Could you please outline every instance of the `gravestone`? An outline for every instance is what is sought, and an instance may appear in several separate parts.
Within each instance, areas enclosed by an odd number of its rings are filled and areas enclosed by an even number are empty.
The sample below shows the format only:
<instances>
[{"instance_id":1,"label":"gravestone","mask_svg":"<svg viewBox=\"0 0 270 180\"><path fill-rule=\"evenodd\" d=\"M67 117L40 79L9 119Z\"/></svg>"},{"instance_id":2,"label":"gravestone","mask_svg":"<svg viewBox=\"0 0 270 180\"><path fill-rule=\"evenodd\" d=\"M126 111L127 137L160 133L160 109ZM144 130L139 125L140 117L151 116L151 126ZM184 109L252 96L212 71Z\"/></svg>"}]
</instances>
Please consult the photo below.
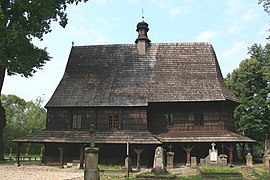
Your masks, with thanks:
<instances>
[{"instance_id":1,"label":"gravestone","mask_svg":"<svg viewBox=\"0 0 270 180\"><path fill-rule=\"evenodd\" d=\"M220 166L227 166L227 160L228 156L225 154L220 154L218 157L218 150L214 148L216 144L212 143L211 145L212 147L213 148L209 149L209 153L207 157L203 159L200 159L200 164L219 165Z\"/></svg>"},{"instance_id":2,"label":"gravestone","mask_svg":"<svg viewBox=\"0 0 270 180\"><path fill-rule=\"evenodd\" d=\"M206 162L206 158L200 158L200 165L204 165Z\"/></svg>"},{"instance_id":3,"label":"gravestone","mask_svg":"<svg viewBox=\"0 0 270 180\"><path fill-rule=\"evenodd\" d=\"M218 153L217 148L216 150L214 146L217 145L213 143L211 144L212 148L213 149L209 149L209 151L210 159L209 159L211 163L217 163L218 159Z\"/></svg>"},{"instance_id":4,"label":"gravestone","mask_svg":"<svg viewBox=\"0 0 270 180\"><path fill-rule=\"evenodd\" d=\"M161 147L157 147L155 151L154 159L153 170L155 172L161 172L165 170L164 165L164 157L163 153L164 155L163 148Z\"/></svg>"},{"instance_id":5,"label":"gravestone","mask_svg":"<svg viewBox=\"0 0 270 180\"><path fill-rule=\"evenodd\" d=\"M172 169L173 167L173 166L174 152L167 152L167 168L168 168Z\"/></svg>"},{"instance_id":6,"label":"gravestone","mask_svg":"<svg viewBox=\"0 0 270 180\"><path fill-rule=\"evenodd\" d=\"M253 167L253 158L251 154L249 152L246 156L246 166L249 167Z\"/></svg>"},{"instance_id":7,"label":"gravestone","mask_svg":"<svg viewBox=\"0 0 270 180\"><path fill-rule=\"evenodd\" d=\"M130 173L132 171L131 162L131 156L130 158L129 156L125 158L125 169L129 169L128 170Z\"/></svg>"},{"instance_id":8,"label":"gravestone","mask_svg":"<svg viewBox=\"0 0 270 180\"><path fill-rule=\"evenodd\" d=\"M195 157L191 157L191 167L193 168L197 167L197 158Z\"/></svg>"},{"instance_id":9,"label":"gravestone","mask_svg":"<svg viewBox=\"0 0 270 180\"><path fill-rule=\"evenodd\" d=\"M265 151L265 153L263 157L263 163L264 167L269 168L270 168L270 150L266 150L268 151Z\"/></svg>"},{"instance_id":10,"label":"gravestone","mask_svg":"<svg viewBox=\"0 0 270 180\"><path fill-rule=\"evenodd\" d=\"M218 160L218 164L220 164L222 166L227 166L227 160L228 156L225 154L220 154Z\"/></svg>"},{"instance_id":11,"label":"gravestone","mask_svg":"<svg viewBox=\"0 0 270 180\"><path fill-rule=\"evenodd\" d=\"M90 142L91 140L90 147L85 149L85 165L84 176L84 180L99 180L100 178L100 171L98 167L98 156L99 148L97 147L95 147L95 142L94 144L95 138L95 129L94 124L91 124L90 129Z\"/></svg>"}]
</instances>

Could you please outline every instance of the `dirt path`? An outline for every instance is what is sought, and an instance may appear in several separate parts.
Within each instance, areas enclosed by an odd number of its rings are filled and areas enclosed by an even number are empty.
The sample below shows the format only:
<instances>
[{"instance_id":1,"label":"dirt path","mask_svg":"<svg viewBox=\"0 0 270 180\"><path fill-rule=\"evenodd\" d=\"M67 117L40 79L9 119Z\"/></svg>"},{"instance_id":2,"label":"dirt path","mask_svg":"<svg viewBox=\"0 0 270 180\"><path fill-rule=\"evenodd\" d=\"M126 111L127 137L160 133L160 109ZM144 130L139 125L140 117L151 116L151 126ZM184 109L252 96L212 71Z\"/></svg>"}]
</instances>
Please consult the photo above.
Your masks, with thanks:
<instances>
[{"instance_id":1,"label":"dirt path","mask_svg":"<svg viewBox=\"0 0 270 180\"><path fill-rule=\"evenodd\" d=\"M0 163L0 180L83 180L84 178L84 170L82 169L78 169L78 168L74 166L70 168L64 168L62 169L57 166L45 166L40 163L22 163L19 167L17 166L13 163ZM175 168L170 170L170 172L174 173L174 174L183 176L184 175L193 175L198 173L197 169L193 169L189 167L181 167L179 168ZM125 174L106 173L104 174L109 175L123 177ZM150 169L142 169L142 171L150 171Z\"/></svg>"}]
</instances>

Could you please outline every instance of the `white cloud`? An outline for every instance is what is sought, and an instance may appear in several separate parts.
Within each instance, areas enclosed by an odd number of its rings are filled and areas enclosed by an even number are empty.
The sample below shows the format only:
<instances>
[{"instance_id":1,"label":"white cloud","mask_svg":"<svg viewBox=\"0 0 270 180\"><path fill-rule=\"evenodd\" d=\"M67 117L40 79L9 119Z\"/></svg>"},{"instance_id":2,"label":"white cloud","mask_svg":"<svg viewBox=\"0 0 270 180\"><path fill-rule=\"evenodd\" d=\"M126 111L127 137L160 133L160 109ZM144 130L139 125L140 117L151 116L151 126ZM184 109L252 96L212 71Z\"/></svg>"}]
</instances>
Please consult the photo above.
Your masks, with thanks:
<instances>
[{"instance_id":1,"label":"white cloud","mask_svg":"<svg viewBox=\"0 0 270 180\"><path fill-rule=\"evenodd\" d=\"M241 19L242 21L246 22L250 22L255 21L259 16L259 14L256 10L252 9L248 9L242 14Z\"/></svg>"},{"instance_id":2,"label":"white cloud","mask_svg":"<svg viewBox=\"0 0 270 180\"><path fill-rule=\"evenodd\" d=\"M183 13L183 12L185 9L185 7L181 6L177 6L173 8L170 10L170 18L172 18L182 13Z\"/></svg>"},{"instance_id":3,"label":"white cloud","mask_svg":"<svg viewBox=\"0 0 270 180\"><path fill-rule=\"evenodd\" d=\"M103 5L110 4L108 3L112 0L91 0L92 3L95 3L99 5Z\"/></svg>"},{"instance_id":4,"label":"white cloud","mask_svg":"<svg viewBox=\"0 0 270 180\"><path fill-rule=\"evenodd\" d=\"M211 39L221 33L219 32L221 31L205 31L201 33L196 39L196 41L200 42L203 41L210 41L210 39Z\"/></svg>"},{"instance_id":5,"label":"white cloud","mask_svg":"<svg viewBox=\"0 0 270 180\"><path fill-rule=\"evenodd\" d=\"M106 41L105 35L104 32L99 31L95 29L86 29L82 27L78 28L71 28L67 31L64 32L65 37L66 36L75 38L78 42L81 39L85 39L86 36L88 38L86 39L91 39L92 43L101 43ZM75 40L75 44L76 46L76 42Z\"/></svg>"},{"instance_id":6,"label":"white cloud","mask_svg":"<svg viewBox=\"0 0 270 180\"><path fill-rule=\"evenodd\" d=\"M227 6L228 6L227 11L228 14L230 15L234 14L238 14L242 12L241 11L245 8L246 8L246 3L245 1L247 0L226 0Z\"/></svg>"},{"instance_id":7,"label":"white cloud","mask_svg":"<svg viewBox=\"0 0 270 180\"><path fill-rule=\"evenodd\" d=\"M236 34L240 33L242 28L241 27L240 25L232 25L234 26L230 26L230 27L226 29L226 33L229 34Z\"/></svg>"},{"instance_id":8,"label":"white cloud","mask_svg":"<svg viewBox=\"0 0 270 180\"><path fill-rule=\"evenodd\" d=\"M265 37L269 35L269 28L270 30L269 24L265 24L265 25L261 27L258 33L260 35L264 36Z\"/></svg>"},{"instance_id":9,"label":"white cloud","mask_svg":"<svg viewBox=\"0 0 270 180\"><path fill-rule=\"evenodd\" d=\"M221 54L220 58L222 61L230 58L234 56L238 56L236 55L240 53L238 52L245 52L247 51L246 47L247 49L247 44L246 46L245 42L236 42L233 46L225 51Z\"/></svg>"},{"instance_id":10,"label":"white cloud","mask_svg":"<svg viewBox=\"0 0 270 180\"><path fill-rule=\"evenodd\" d=\"M128 0L128 4L133 5L138 3L138 0Z\"/></svg>"},{"instance_id":11,"label":"white cloud","mask_svg":"<svg viewBox=\"0 0 270 180\"><path fill-rule=\"evenodd\" d=\"M152 1L152 3L158 6L159 8L164 9L168 8L170 5L167 1L153 0Z\"/></svg>"}]
</instances>

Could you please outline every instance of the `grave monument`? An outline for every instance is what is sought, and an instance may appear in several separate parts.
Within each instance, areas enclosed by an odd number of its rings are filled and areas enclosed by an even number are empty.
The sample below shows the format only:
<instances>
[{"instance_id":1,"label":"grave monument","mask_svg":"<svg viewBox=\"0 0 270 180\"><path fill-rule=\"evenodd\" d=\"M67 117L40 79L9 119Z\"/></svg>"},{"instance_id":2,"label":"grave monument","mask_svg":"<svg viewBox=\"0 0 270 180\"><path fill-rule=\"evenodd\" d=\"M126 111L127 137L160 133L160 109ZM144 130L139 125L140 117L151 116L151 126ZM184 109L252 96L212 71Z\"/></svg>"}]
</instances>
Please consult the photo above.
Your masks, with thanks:
<instances>
[{"instance_id":1,"label":"grave monument","mask_svg":"<svg viewBox=\"0 0 270 180\"><path fill-rule=\"evenodd\" d=\"M246 156L246 166L249 167L253 167L253 155L252 157L251 153L248 153Z\"/></svg>"},{"instance_id":2,"label":"grave monument","mask_svg":"<svg viewBox=\"0 0 270 180\"><path fill-rule=\"evenodd\" d=\"M162 147L157 147L155 151L154 159L153 170L151 171L156 172L161 172L165 171L164 160L164 151Z\"/></svg>"},{"instance_id":3,"label":"grave monument","mask_svg":"<svg viewBox=\"0 0 270 180\"><path fill-rule=\"evenodd\" d=\"M91 124L90 129L90 147L85 149L85 165L84 176L84 180L99 180L100 178L100 172L98 168L98 154L99 148L97 147L95 147L94 138L95 129L94 124Z\"/></svg>"},{"instance_id":4,"label":"grave monument","mask_svg":"<svg viewBox=\"0 0 270 180\"><path fill-rule=\"evenodd\" d=\"M169 147L168 145L169 149L169 152L167 152L167 167L168 169L172 169L173 167L174 156L174 152L172 152L172 147L174 146L171 146L171 143Z\"/></svg>"}]
</instances>

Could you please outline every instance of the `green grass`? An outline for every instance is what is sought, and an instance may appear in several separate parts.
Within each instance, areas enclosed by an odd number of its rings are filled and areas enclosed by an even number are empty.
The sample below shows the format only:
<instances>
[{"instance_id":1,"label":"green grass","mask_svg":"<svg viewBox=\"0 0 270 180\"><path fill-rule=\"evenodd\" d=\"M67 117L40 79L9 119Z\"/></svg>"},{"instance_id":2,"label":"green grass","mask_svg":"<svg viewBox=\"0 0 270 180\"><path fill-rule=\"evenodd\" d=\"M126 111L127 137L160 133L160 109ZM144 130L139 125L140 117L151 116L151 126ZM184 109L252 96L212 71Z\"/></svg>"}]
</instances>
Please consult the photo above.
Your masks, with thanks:
<instances>
[{"instance_id":1,"label":"green grass","mask_svg":"<svg viewBox=\"0 0 270 180\"><path fill-rule=\"evenodd\" d=\"M10 161L9 158L9 154L5 153L4 155L5 161L0 161L3 162L16 162L16 159L12 158L14 159ZM41 159L41 158L40 154L28 154L28 157L32 157L36 157L36 161L40 161ZM33 162L31 161L35 162L34 158L32 158L30 161L28 158L22 161L19 162ZM16 157L16 153L14 153L13 152L12 157ZM26 155L22 153L20 155L21 157Z\"/></svg>"},{"instance_id":2,"label":"green grass","mask_svg":"<svg viewBox=\"0 0 270 180\"><path fill-rule=\"evenodd\" d=\"M202 171L206 173L228 173L237 172L239 171L235 168L227 167L214 166L210 166L204 165L206 166L202 166Z\"/></svg>"},{"instance_id":3,"label":"green grass","mask_svg":"<svg viewBox=\"0 0 270 180\"><path fill-rule=\"evenodd\" d=\"M181 176L176 179L183 180L201 180L202 179L200 174L196 174L198 175L186 176Z\"/></svg>"},{"instance_id":4,"label":"green grass","mask_svg":"<svg viewBox=\"0 0 270 180\"><path fill-rule=\"evenodd\" d=\"M118 165L107 165L99 164L98 167L99 169L106 170L121 170L122 166Z\"/></svg>"},{"instance_id":5,"label":"green grass","mask_svg":"<svg viewBox=\"0 0 270 180\"><path fill-rule=\"evenodd\" d=\"M260 180L270 179L270 175L269 170L265 169L262 164L258 165L254 165L254 167L252 168L248 168L244 166L237 166L232 168L226 167L208 166L202 166L202 171L208 173L240 173L243 175L244 179L262 179Z\"/></svg>"},{"instance_id":6,"label":"green grass","mask_svg":"<svg viewBox=\"0 0 270 180\"><path fill-rule=\"evenodd\" d=\"M137 177L143 177L141 178L148 177L154 177L159 178L157 177L162 178L170 178L175 177L177 176L172 173L168 171L164 172L148 172L142 173L136 176Z\"/></svg>"},{"instance_id":7,"label":"green grass","mask_svg":"<svg viewBox=\"0 0 270 180\"><path fill-rule=\"evenodd\" d=\"M100 177L101 180L136 180L136 176L132 174L131 173L128 179L128 177L124 177L112 176L107 176L103 174L101 174Z\"/></svg>"}]
</instances>

